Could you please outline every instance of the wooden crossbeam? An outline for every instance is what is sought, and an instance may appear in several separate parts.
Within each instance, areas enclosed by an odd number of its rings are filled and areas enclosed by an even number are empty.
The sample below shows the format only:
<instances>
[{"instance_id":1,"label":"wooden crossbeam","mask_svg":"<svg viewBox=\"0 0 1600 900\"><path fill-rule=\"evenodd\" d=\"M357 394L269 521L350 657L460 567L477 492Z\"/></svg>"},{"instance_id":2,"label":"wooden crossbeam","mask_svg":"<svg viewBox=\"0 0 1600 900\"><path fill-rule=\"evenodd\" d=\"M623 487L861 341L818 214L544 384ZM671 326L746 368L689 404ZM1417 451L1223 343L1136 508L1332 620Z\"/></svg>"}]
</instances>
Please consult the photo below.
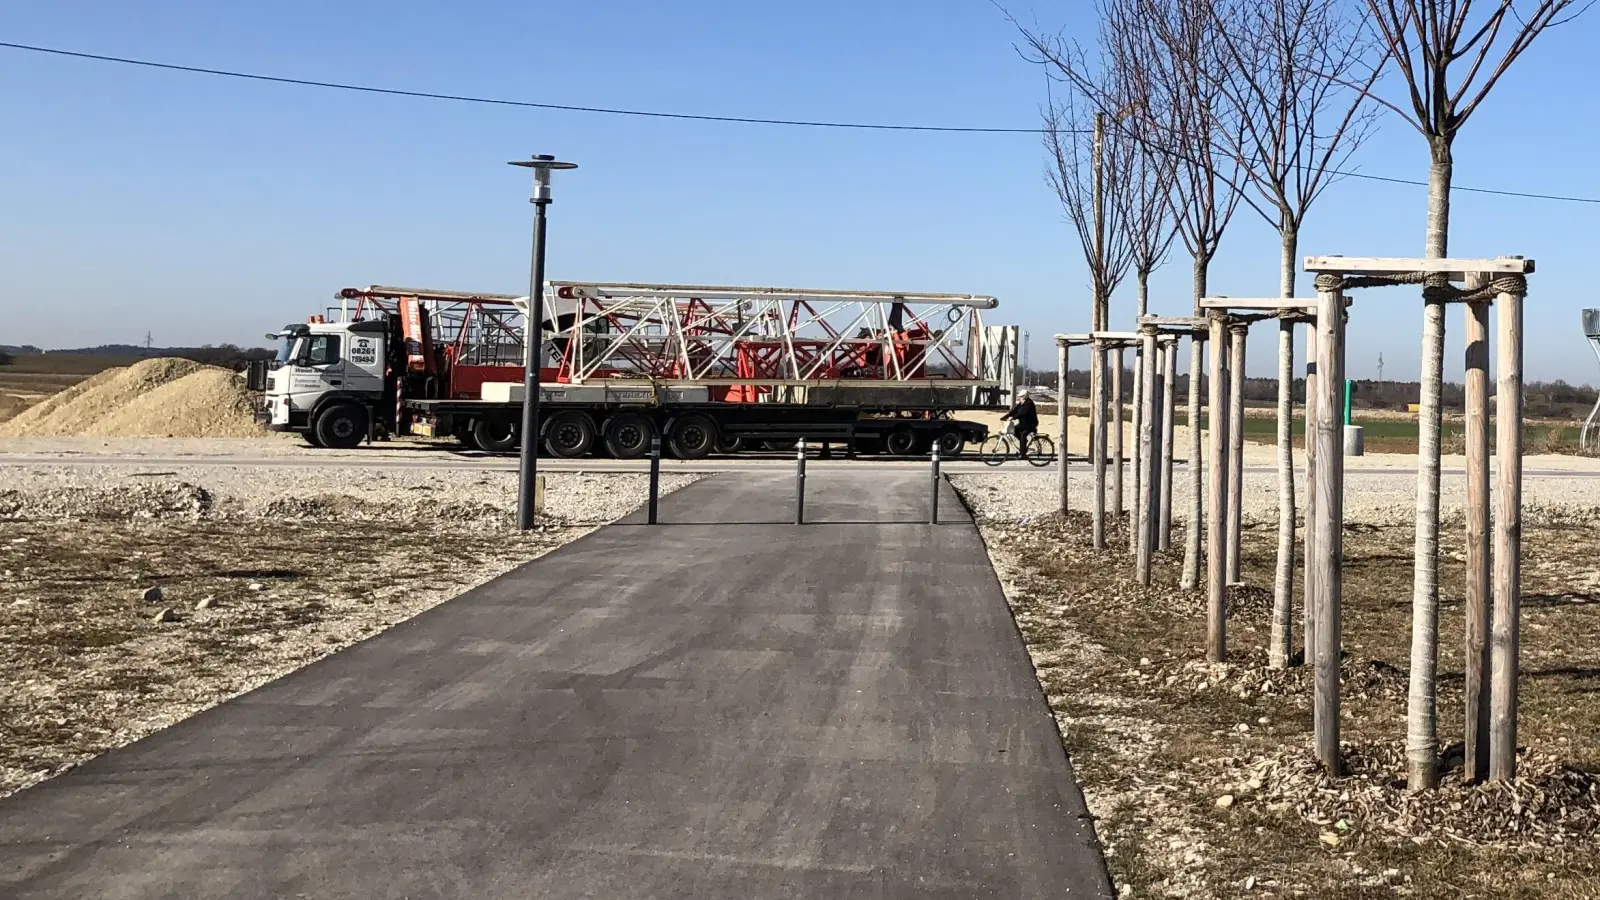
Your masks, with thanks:
<instances>
[{"instance_id":1,"label":"wooden crossbeam","mask_svg":"<svg viewBox=\"0 0 1600 900\"><path fill-rule=\"evenodd\" d=\"M1317 301L1315 297L1305 298L1256 298L1208 297L1200 301L1201 309L1237 310L1256 310L1274 312L1281 310L1315 311Z\"/></svg>"},{"instance_id":2,"label":"wooden crossbeam","mask_svg":"<svg viewBox=\"0 0 1600 900\"><path fill-rule=\"evenodd\" d=\"M1448 259L1379 258L1331 256L1308 256L1303 259L1306 272L1379 275L1403 273L1445 273L1455 280L1464 280L1467 274L1478 272L1494 274L1532 274L1535 270L1535 260L1515 257L1502 257L1494 259Z\"/></svg>"},{"instance_id":3,"label":"wooden crossbeam","mask_svg":"<svg viewBox=\"0 0 1600 900\"><path fill-rule=\"evenodd\" d=\"M1057 344L1063 346L1083 345L1098 341L1108 345L1136 343L1142 338L1137 332L1100 331L1100 332L1057 334L1053 337Z\"/></svg>"},{"instance_id":4,"label":"wooden crossbeam","mask_svg":"<svg viewBox=\"0 0 1600 900\"><path fill-rule=\"evenodd\" d=\"M1153 315L1145 315L1138 320L1140 325L1151 325L1160 328L1169 328L1182 329L1186 331L1209 329L1209 320L1204 317L1188 317Z\"/></svg>"}]
</instances>

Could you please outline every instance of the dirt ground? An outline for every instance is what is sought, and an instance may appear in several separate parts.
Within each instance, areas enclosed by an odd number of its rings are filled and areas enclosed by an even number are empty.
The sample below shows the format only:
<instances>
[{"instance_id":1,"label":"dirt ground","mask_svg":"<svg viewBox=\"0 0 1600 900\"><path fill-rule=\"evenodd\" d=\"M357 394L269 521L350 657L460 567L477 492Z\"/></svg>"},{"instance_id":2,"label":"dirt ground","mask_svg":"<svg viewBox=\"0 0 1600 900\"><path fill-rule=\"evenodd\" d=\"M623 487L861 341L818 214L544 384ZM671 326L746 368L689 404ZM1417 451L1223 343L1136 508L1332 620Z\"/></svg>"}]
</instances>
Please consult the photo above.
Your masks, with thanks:
<instances>
[{"instance_id":1,"label":"dirt ground","mask_svg":"<svg viewBox=\"0 0 1600 900\"><path fill-rule=\"evenodd\" d=\"M1351 526L1345 535L1343 737L1349 777L1327 780L1310 755L1310 690L1305 669L1275 672L1265 668L1276 530L1262 526L1245 530L1244 581L1230 596L1230 664L1204 663L1204 596L1178 590L1182 550L1159 558L1152 588L1135 585L1126 553L1091 549L1086 518L1049 516L988 520L981 525L1094 814L1121 897L1510 898L1590 898L1600 896L1600 539L1587 527L1530 526L1525 533L1520 779L1513 787L1464 785L1460 770L1462 714L1462 547L1459 533L1447 533L1443 545L1439 726L1446 770L1442 789L1426 794L1405 792L1403 748L1408 666L1412 528Z\"/></svg>"}]
</instances>

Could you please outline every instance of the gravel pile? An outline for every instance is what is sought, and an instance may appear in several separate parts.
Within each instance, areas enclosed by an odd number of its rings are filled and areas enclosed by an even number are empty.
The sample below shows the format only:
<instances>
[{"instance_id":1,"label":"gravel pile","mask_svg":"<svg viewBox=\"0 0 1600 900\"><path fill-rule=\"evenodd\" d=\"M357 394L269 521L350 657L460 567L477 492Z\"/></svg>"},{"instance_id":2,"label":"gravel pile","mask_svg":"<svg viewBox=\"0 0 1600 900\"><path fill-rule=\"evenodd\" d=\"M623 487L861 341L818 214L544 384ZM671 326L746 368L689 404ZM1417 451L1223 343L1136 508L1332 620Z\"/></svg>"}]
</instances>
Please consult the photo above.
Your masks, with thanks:
<instances>
[{"instance_id":1,"label":"gravel pile","mask_svg":"<svg viewBox=\"0 0 1600 900\"><path fill-rule=\"evenodd\" d=\"M10 421L3 428L5 434L13 436L46 436L88 434L104 419L122 416L145 396L206 367L188 360L168 358L155 358L141 361L124 369L107 370L56 396ZM141 411L149 417L148 428L160 427L159 419L171 417L167 411L146 406ZM132 424L124 418L123 428ZM154 430L145 433L168 433Z\"/></svg>"},{"instance_id":2,"label":"gravel pile","mask_svg":"<svg viewBox=\"0 0 1600 900\"><path fill-rule=\"evenodd\" d=\"M0 518L29 519L205 517L407 522L446 521L487 528L510 527L515 521L517 477L515 472L368 470L327 467L181 467L145 470L129 467L71 466L29 466L0 471ZM647 500L648 477L640 473L560 473L546 474L545 517L551 525L596 525L624 516ZM662 475L663 494L694 481L694 475Z\"/></svg>"},{"instance_id":3,"label":"gravel pile","mask_svg":"<svg viewBox=\"0 0 1600 900\"><path fill-rule=\"evenodd\" d=\"M1037 517L1056 510L1057 475L1054 469L1026 471L1019 469L992 473L952 475L950 481L962 491L977 517L998 520ZM1583 525L1600 523L1600 478L1551 475L1524 478L1523 522L1528 525ZM1415 522L1415 480L1414 475L1347 470L1345 477L1345 524L1384 526ZM1278 503L1276 474L1246 471L1243 488L1244 524L1276 527ZM1441 485L1441 522L1446 528L1462 525L1467 492L1463 475L1445 475ZM1072 467L1068 503L1073 509L1088 510L1092 499L1092 479L1087 464ZM1180 469L1174 471L1174 522L1186 519L1189 493L1187 473ZM1124 493L1126 508L1133 507L1132 478L1125 475ZM1303 477L1297 479L1296 493L1303 522L1303 504L1306 493Z\"/></svg>"},{"instance_id":4,"label":"gravel pile","mask_svg":"<svg viewBox=\"0 0 1600 900\"><path fill-rule=\"evenodd\" d=\"M246 389L242 376L223 368L205 367L138 395L123 406L98 419L83 430L85 435L127 437L246 437L261 434L263 430L254 420L255 400Z\"/></svg>"}]
</instances>

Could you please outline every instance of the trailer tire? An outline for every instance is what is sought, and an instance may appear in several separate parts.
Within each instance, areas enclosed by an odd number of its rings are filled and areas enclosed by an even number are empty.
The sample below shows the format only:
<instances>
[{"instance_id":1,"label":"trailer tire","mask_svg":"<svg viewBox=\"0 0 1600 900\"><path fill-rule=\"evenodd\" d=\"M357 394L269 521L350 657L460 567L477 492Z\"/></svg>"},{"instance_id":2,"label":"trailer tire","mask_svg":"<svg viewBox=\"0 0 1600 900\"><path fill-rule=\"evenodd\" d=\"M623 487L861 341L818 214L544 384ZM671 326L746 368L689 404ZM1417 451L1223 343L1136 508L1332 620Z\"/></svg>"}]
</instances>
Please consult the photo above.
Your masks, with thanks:
<instances>
[{"instance_id":1,"label":"trailer tire","mask_svg":"<svg viewBox=\"0 0 1600 900\"><path fill-rule=\"evenodd\" d=\"M917 443L917 436L909 427L901 426L889 432L884 440L884 447L886 452L891 455L902 456L914 454Z\"/></svg>"},{"instance_id":2,"label":"trailer tire","mask_svg":"<svg viewBox=\"0 0 1600 900\"><path fill-rule=\"evenodd\" d=\"M356 447L368 434L368 413L363 407L350 403L337 403L320 411L311 427L319 446L335 449L350 449Z\"/></svg>"},{"instance_id":3,"label":"trailer tire","mask_svg":"<svg viewBox=\"0 0 1600 900\"><path fill-rule=\"evenodd\" d=\"M947 459L959 457L964 451L966 443L965 435L960 430L948 430L937 436L937 443L941 457Z\"/></svg>"},{"instance_id":4,"label":"trailer tire","mask_svg":"<svg viewBox=\"0 0 1600 900\"><path fill-rule=\"evenodd\" d=\"M544 448L551 456L559 458L576 458L584 456L592 449L596 436L596 429L592 418L587 413L569 409L554 416L544 430Z\"/></svg>"},{"instance_id":5,"label":"trailer tire","mask_svg":"<svg viewBox=\"0 0 1600 900\"><path fill-rule=\"evenodd\" d=\"M618 412L606 420L603 430L603 443L608 454L617 459L637 459L648 455L652 439L657 431L649 416L638 412Z\"/></svg>"},{"instance_id":6,"label":"trailer tire","mask_svg":"<svg viewBox=\"0 0 1600 900\"><path fill-rule=\"evenodd\" d=\"M768 440L761 442L765 450L776 452L786 452L795 450L797 445L797 441L793 439L787 440Z\"/></svg>"},{"instance_id":7,"label":"trailer tire","mask_svg":"<svg viewBox=\"0 0 1600 900\"><path fill-rule=\"evenodd\" d=\"M501 423L485 418L478 418L473 420L469 431L471 442L476 448L484 452L499 453L509 452L518 446L518 430L510 423Z\"/></svg>"},{"instance_id":8,"label":"trailer tire","mask_svg":"<svg viewBox=\"0 0 1600 900\"><path fill-rule=\"evenodd\" d=\"M672 452L678 459L691 460L703 459L711 453L718 440L718 429L709 417L696 413L681 416L673 423L669 439Z\"/></svg>"},{"instance_id":9,"label":"trailer tire","mask_svg":"<svg viewBox=\"0 0 1600 900\"><path fill-rule=\"evenodd\" d=\"M744 449L744 440L739 437L734 437L719 433L716 441L715 450L718 454L728 455L735 454Z\"/></svg>"}]
</instances>

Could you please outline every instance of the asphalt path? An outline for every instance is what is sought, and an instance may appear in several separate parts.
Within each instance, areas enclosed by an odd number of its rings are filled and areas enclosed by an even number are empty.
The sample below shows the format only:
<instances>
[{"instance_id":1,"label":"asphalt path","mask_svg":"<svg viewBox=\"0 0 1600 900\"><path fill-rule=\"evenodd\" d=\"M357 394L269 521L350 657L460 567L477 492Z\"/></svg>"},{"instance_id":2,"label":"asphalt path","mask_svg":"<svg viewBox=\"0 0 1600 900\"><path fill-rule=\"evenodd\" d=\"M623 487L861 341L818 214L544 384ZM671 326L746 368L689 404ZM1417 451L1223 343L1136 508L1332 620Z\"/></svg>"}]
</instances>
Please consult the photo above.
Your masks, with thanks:
<instances>
[{"instance_id":1,"label":"asphalt path","mask_svg":"<svg viewBox=\"0 0 1600 900\"><path fill-rule=\"evenodd\" d=\"M946 484L940 526L925 524L929 479L916 474L864 469L813 483L806 526L792 526L792 481L786 472L709 477L662 500L662 527L625 519L362 643L0 803L0 896L8 898L777 898L1110 898L1107 876L1068 760L976 530Z\"/></svg>"}]
</instances>

